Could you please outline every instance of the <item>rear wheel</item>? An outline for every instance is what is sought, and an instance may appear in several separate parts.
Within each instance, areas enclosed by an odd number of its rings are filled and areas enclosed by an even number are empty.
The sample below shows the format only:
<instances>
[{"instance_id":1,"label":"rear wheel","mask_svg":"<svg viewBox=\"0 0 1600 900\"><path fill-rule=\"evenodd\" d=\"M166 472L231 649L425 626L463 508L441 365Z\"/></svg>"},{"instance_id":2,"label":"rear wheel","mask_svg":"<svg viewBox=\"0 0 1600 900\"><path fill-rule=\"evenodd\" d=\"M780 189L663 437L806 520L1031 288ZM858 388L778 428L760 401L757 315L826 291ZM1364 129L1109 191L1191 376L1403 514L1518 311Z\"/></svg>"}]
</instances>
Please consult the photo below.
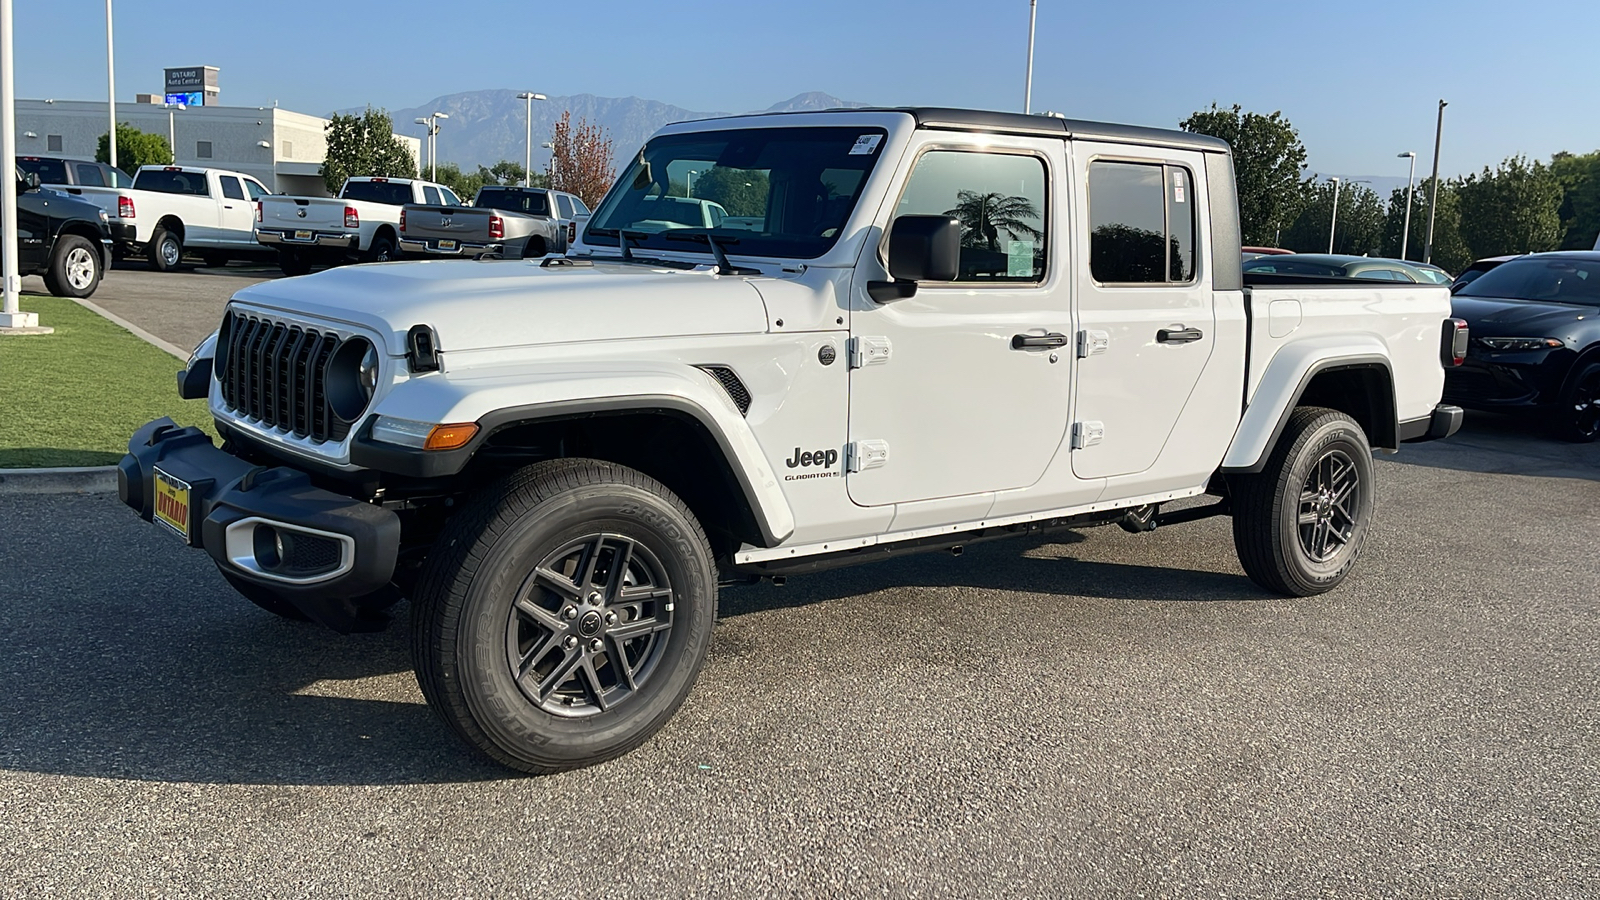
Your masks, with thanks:
<instances>
[{"instance_id":1,"label":"rear wheel","mask_svg":"<svg viewBox=\"0 0 1600 900\"><path fill-rule=\"evenodd\" d=\"M57 242L54 255L43 278L50 293L58 297L87 298L95 292L102 277L102 258L96 247L83 237L75 235L64 235Z\"/></svg>"},{"instance_id":2,"label":"rear wheel","mask_svg":"<svg viewBox=\"0 0 1600 900\"><path fill-rule=\"evenodd\" d=\"M544 238L538 235L529 238L524 250L523 258L539 258L545 256L548 251Z\"/></svg>"},{"instance_id":3,"label":"rear wheel","mask_svg":"<svg viewBox=\"0 0 1600 900\"><path fill-rule=\"evenodd\" d=\"M531 465L503 481L451 520L425 565L412 606L414 657L419 685L434 709L464 741L500 764L528 772L547 773L597 763L633 750L661 728L687 697L709 647L716 603L715 567L706 536L683 502L657 481L631 469L591 460L557 460Z\"/></svg>"},{"instance_id":4,"label":"rear wheel","mask_svg":"<svg viewBox=\"0 0 1600 900\"><path fill-rule=\"evenodd\" d=\"M1325 408L1302 407L1295 410L1260 474L1230 476L1234 538L1239 560L1248 576L1265 589L1292 596L1309 596L1330 590L1345 579L1360 553L1372 515L1374 495L1370 444L1358 424L1346 414Z\"/></svg>"},{"instance_id":5,"label":"rear wheel","mask_svg":"<svg viewBox=\"0 0 1600 900\"><path fill-rule=\"evenodd\" d=\"M362 262L388 262L397 258L396 248L394 242L386 236L375 236L367 252L362 256Z\"/></svg>"},{"instance_id":6,"label":"rear wheel","mask_svg":"<svg viewBox=\"0 0 1600 900\"><path fill-rule=\"evenodd\" d=\"M158 271L175 271L180 267L183 255L183 243L180 235L164 226L157 225L147 248L147 253L150 265Z\"/></svg>"},{"instance_id":7,"label":"rear wheel","mask_svg":"<svg viewBox=\"0 0 1600 900\"><path fill-rule=\"evenodd\" d=\"M1554 424L1557 435L1566 440L1579 443L1588 443L1600 438L1600 362L1593 362L1583 366L1573 374L1558 407L1558 417Z\"/></svg>"}]
</instances>

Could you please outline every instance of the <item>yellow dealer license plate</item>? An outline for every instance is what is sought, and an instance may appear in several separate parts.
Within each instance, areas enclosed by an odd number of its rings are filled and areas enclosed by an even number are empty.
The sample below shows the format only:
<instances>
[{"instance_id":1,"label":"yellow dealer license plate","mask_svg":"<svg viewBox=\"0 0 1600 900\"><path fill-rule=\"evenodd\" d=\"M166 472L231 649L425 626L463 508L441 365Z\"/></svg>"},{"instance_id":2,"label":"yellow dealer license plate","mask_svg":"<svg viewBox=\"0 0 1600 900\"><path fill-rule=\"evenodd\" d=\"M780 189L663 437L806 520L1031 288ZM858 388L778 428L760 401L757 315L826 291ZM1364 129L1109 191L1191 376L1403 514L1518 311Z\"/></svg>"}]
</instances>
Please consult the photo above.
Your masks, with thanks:
<instances>
[{"instance_id":1,"label":"yellow dealer license plate","mask_svg":"<svg viewBox=\"0 0 1600 900\"><path fill-rule=\"evenodd\" d=\"M187 543L190 533L191 485L175 478L156 468L154 472L154 519L173 531Z\"/></svg>"},{"instance_id":2,"label":"yellow dealer license plate","mask_svg":"<svg viewBox=\"0 0 1600 900\"><path fill-rule=\"evenodd\" d=\"M298 230L294 232L294 240L309 241L313 239L313 232L309 230Z\"/></svg>"},{"instance_id":3,"label":"yellow dealer license plate","mask_svg":"<svg viewBox=\"0 0 1600 900\"><path fill-rule=\"evenodd\" d=\"M439 240L438 245L439 249L443 251L452 251L457 249L457 240Z\"/></svg>"}]
</instances>

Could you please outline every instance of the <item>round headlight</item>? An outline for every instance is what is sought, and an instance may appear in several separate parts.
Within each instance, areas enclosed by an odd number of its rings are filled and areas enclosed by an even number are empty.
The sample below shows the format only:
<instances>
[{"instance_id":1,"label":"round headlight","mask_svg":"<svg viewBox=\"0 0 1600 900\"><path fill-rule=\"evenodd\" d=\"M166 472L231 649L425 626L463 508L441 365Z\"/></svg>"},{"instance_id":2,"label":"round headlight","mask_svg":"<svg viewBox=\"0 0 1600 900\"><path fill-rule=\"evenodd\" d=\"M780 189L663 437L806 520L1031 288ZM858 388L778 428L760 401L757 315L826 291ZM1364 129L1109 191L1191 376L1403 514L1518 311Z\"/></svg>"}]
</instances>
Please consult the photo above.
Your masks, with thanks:
<instances>
[{"instance_id":1,"label":"round headlight","mask_svg":"<svg viewBox=\"0 0 1600 900\"><path fill-rule=\"evenodd\" d=\"M360 362L358 373L361 387L367 399L370 400L376 389L378 375L379 359L375 348L369 345Z\"/></svg>"},{"instance_id":2,"label":"round headlight","mask_svg":"<svg viewBox=\"0 0 1600 900\"><path fill-rule=\"evenodd\" d=\"M344 342L327 362L326 370L325 395L333 413L342 421L353 423L359 418L371 400L375 390L378 367L378 355L373 345L364 338L356 337Z\"/></svg>"}]
</instances>

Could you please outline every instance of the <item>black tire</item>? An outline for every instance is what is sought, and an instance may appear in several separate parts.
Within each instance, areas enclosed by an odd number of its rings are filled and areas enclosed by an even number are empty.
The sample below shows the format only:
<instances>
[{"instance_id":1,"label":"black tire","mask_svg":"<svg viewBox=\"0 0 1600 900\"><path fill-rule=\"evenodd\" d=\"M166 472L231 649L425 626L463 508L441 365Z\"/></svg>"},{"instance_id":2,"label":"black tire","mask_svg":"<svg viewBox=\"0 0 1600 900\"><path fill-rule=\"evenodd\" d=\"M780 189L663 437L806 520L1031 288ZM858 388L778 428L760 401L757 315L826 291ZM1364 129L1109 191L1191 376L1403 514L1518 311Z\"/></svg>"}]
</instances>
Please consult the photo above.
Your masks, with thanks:
<instances>
[{"instance_id":1,"label":"black tire","mask_svg":"<svg viewBox=\"0 0 1600 900\"><path fill-rule=\"evenodd\" d=\"M1582 365L1571 374L1567 387L1563 390L1553 425L1556 435L1562 439L1576 443L1591 443L1600 437L1600 360Z\"/></svg>"},{"instance_id":2,"label":"black tire","mask_svg":"<svg viewBox=\"0 0 1600 900\"><path fill-rule=\"evenodd\" d=\"M76 235L63 235L57 240L49 266L43 277L47 290L56 297L87 298L95 292L103 276L103 261L99 249L87 239Z\"/></svg>"},{"instance_id":3,"label":"black tire","mask_svg":"<svg viewBox=\"0 0 1600 900\"><path fill-rule=\"evenodd\" d=\"M535 235L529 238L525 246L523 253L523 258L528 259L533 259L545 256L548 252L545 240L542 236Z\"/></svg>"},{"instance_id":4,"label":"black tire","mask_svg":"<svg viewBox=\"0 0 1600 900\"><path fill-rule=\"evenodd\" d=\"M312 263L308 255L302 251L285 249L279 252L278 261L280 269L285 276L293 277L308 274L312 268Z\"/></svg>"},{"instance_id":5,"label":"black tire","mask_svg":"<svg viewBox=\"0 0 1600 900\"><path fill-rule=\"evenodd\" d=\"M1360 554L1371 518L1375 496L1370 444L1359 425L1344 413L1320 407L1296 408L1260 474L1229 476L1235 547L1246 574L1261 587L1280 594L1303 597L1330 591L1345 579Z\"/></svg>"},{"instance_id":6,"label":"black tire","mask_svg":"<svg viewBox=\"0 0 1600 900\"><path fill-rule=\"evenodd\" d=\"M219 566L218 570L229 584L239 593L255 605L281 618L296 621L308 621L308 617L287 600L283 599L269 589L228 572Z\"/></svg>"},{"instance_id":7,"label":"black tire","mask_svg":"<svg viewBox=\"0 0 1600 900\"><path fill-rule=\"evenodd\" d=\"M181 235L161 225L157 225L147 246L147 258L152 268L164 272L175 271L181 267L184 250Z\"/></svg>"},{"instance_id":8,"label":"black tire","mask_svg":"<svg viewBox=\"0 0 1600 900\"><path fill-rule=\"evenodd\" d=\"M594 460L555 460L535 464L509 476L459 512L446 527L425 564L412 604L413 655L419 684L430 705L465 742L493 760L516 770L542 774L595 764L634 750L663 726L688 696L708 650L715 616L716 569L706 535L686 506L662 484L632 469Z\"/></svg>"},{"instance_id":9,"label":"black tire","mask_svg":"<svg viewBox=\"0 0 1600 900\"><path fill-rule=\"evenodd\" d=\"M364 263L393 261L398 258L395 242L385 235L379 235L374 237L371 245L361 259Z\"/></svg>"},{"instance_id":10,"label":"black tire","mask_svg":"<svg viewBox=\"0 0 1600 900\"><path fill-rule=\"evenodd\" d=\"M224 253L212 251L208 251L201 254L205 267L216 268L226 267L230 260L229 256Z\"/></svg>"}]
</instances>

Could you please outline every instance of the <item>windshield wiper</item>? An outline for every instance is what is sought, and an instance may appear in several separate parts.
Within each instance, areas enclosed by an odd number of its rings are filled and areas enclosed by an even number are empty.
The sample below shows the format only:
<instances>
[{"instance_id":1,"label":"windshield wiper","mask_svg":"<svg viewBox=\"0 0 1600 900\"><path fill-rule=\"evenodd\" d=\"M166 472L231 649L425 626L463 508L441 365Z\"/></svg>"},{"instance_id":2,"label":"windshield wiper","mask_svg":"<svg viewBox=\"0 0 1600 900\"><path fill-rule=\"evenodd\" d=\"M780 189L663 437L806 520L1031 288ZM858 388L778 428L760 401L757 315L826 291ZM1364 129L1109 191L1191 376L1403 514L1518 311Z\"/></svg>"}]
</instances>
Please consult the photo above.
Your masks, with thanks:
<instances>
[{"instance_id":1,"label":"windshield wiper","mask_svg":"<svg viewBox=\"0 0 1600 900\"><path fill-rule=\"evenodd\" d=\"M730 263L724 247L736 245L740 242L738 238L715 236L705 231L668 231L663 236L668 240L703 242L709 246L721 274L734 275L761 275L760 270L752 268L736 266Z\"/></svg>"},{"instance_id":2,"label":"windshield wiper","mask_svg":"<svg viewBox=\"0 0 1600 900\"><path fill-rule=\"evenodd\" d=\"M630 241L642 241L650 236L650 232L615 228L589 228L589 233L599 236L617 236L621 251L622 259L632 261L634 257L631 251Z\"/></svg>"}]
</instances>

